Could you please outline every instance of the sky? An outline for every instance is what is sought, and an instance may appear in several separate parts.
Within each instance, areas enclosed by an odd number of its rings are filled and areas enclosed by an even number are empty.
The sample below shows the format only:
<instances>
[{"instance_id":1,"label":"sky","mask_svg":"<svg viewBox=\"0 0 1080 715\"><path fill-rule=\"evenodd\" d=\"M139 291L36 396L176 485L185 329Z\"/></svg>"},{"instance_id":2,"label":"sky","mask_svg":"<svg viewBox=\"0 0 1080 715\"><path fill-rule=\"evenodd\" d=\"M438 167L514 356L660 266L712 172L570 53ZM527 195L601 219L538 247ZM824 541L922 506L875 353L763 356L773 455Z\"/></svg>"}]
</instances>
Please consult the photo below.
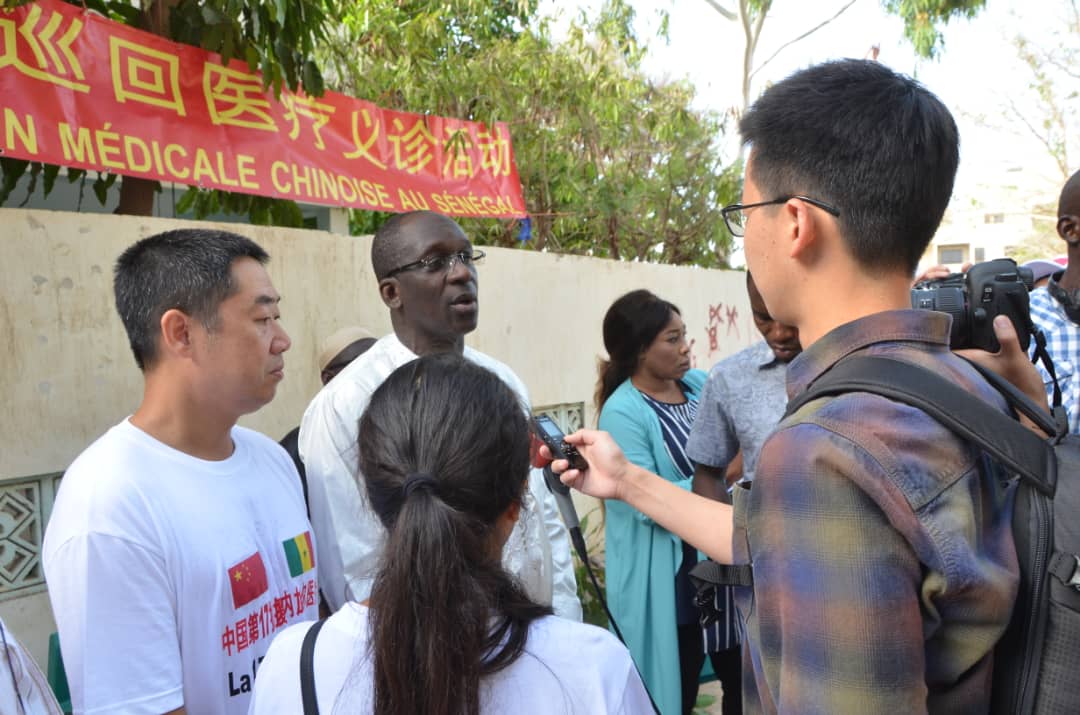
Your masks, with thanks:
<instances>
[{"instance_id":1,"label":"sky","mask_svg":"<svg viewBox=\"0 0 1080 715\"><path fill-rule=\"evenodd\" d=\"M866 56L872 46L880 47L878 60L902 73L915 77L941 98L954 114L961 133L961 162L953 202L969 201L989 184L1022 185L1022 191L1056 196L1062 180L1046 151L1019 122L1007 117L1010 98L1021 107L1030 106L1030 71L1018 58L1012 42L1020 32L1036 43L1052 43L1057 18L1065 16L1067 0L991 0L973 20L957 19L944 27L945 44L937 60L919 60L903 35L903 21L883 11L879 0L857 0L842 15L815 33L783 50L756 74L751 99L763 88L802 67L833 58ZM709 7L705 0L630 0L637 13L638 36L650 46L644 68L656 78L687 78L696 86L699 106L724 111L741 103L742 29ZM757 63L769 58L779 47L837 12L848 0L775 0L757 48ZM598 0L586 0L578 6L549 3L547 12L568 14L582 7L598 7ZM666 10L670 15L668 41L656 37L660 12ZM1076 114L1080 114L1080 100L1073 100ZM737 0L718 0L730 8ZM733 141L727 151L732 154L738 150Z\"/></svg>"}]
</instances>

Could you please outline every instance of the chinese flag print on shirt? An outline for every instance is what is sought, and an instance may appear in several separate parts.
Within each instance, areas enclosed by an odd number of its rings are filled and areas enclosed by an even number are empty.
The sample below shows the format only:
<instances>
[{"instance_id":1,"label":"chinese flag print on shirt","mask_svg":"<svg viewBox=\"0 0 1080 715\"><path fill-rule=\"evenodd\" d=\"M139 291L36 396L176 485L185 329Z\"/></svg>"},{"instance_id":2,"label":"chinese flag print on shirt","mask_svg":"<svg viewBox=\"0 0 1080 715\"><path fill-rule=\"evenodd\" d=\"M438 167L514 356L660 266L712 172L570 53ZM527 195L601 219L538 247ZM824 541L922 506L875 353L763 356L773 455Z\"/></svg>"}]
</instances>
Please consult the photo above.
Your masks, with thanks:
<instances>
[{"instance_id":1,"label":"chinese flag print on shirt","mask_svg":"<svg viewBox=\"0 0 1080 715\"><path fill-rule=\"evenodd\" d=\"M282 542L291 577L296 577L314 568L314 555L310 533L306 531L293 538Z\"/></svg>"},{"instance_id":2,"label":"chinese flag print on shirt","mask_svg":"<svg viewBox=\"0 0 1080 715\"><path fill-rule=\"evenodd\" d=\"M268 590L268 582L265 568L259 553L255 552L254 554L235 565L228 570L228 574L233 597L234 609L237 609L253 600Z\"/></svg>"}]
</instances>

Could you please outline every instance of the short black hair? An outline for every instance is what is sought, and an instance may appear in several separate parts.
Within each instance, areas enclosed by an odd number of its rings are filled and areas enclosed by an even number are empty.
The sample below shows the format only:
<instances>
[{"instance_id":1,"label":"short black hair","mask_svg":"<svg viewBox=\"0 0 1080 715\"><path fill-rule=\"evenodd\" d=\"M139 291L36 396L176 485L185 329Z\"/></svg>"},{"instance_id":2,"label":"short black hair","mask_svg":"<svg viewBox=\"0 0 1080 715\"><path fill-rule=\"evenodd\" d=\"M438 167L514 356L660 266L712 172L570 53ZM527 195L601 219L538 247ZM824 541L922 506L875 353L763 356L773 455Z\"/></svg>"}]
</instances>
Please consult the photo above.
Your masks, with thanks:
<instances>
[{"instance_id":1,"label":"short black hair","mask_svg":"<svg viewBox=\"0 0 1080 715\"><path fill-rule=\"evenodd\" d=\"M1059 197L1058 212L1058 217L1080 215L1080 171L1077 171L1067 180L1062 189Z\"/></svg>"},{"instance_id":2,"label":"short black hair","mask_svg":"<svg viewBox=\"0 0 1080 715\"><path fill-rule=\"evenodd\" d=\"M179 229L153 235L140 240L125 250L116 261L114 276L114 292L117 309L125 328L138 367L145 371L157 358L161 316L170 309L177 309L199 320L209 329L214 329L220 304L236 290L230 270L235 259L246 257L264 264L269 260L268 254L250 239L218 229Z\"/></svg>"},{"instance_id":3,"label":"short black hair","mask_svg":"<svg viewBox=\"0 0 1080 715\"><path fill-rule=\"evenodd\" d=\"M751 147L751 176L766 200L785 195L804 194L835 206L841 212L838 221L842 236L858 262L870 271L903 269L912 274L936 230L950 199L959 158L959 134L951 113L935 95L914 80L873 61L849 59L824 63L799 71L765 91L739 122L743 141Z\"/></svg>"},{"instance_id":4,"label":"short black hair","mask_svg":"<svg viewBox=\"0 0 1080 715\"><path fill-rule=\"evenodd\" d=\"M407 224L415 220L423 222L435 220L458 224L451 218L439 213L427 210L420 210L392 215L374 234L371 250L372 267L377 280L381 280L391 271L416 258L408 254L409 247L401 238Z\"/></svg>"}]
</instances>

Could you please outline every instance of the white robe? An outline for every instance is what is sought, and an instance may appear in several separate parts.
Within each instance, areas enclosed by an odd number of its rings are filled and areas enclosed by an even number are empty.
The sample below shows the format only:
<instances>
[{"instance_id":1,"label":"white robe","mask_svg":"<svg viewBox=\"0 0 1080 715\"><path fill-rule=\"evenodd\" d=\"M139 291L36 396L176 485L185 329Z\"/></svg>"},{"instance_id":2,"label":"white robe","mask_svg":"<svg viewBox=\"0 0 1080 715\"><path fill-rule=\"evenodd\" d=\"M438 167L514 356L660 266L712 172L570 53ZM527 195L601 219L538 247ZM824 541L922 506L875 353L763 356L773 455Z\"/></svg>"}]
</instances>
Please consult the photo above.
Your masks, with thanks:
<instances>
[{"instance_id":1,"label":"white robe","mask_svg":"<svg viewBox=\"0 0 1080 715\"><path fill-rule=\"evenodd\" d=\"M316 534L316 556L319 585L334 612L348 601L362 601L369 596L386 532L359 485L360 476L357 444L359 420L375 389L398 367L418 357L391 332L344 369L316 395L305 412L300 426L299 451L307 473L311 522ZM503 551L503 562L508 571L518 577L534 601L551 605L557 615L580 621L581 615L567 532L539 469L530 471L528 493L520 517ZM505 364L466 346L463 357L497 374L520 398L526 410L530 408L528 394L524 384Z\"/></svg>"}]
</instances>

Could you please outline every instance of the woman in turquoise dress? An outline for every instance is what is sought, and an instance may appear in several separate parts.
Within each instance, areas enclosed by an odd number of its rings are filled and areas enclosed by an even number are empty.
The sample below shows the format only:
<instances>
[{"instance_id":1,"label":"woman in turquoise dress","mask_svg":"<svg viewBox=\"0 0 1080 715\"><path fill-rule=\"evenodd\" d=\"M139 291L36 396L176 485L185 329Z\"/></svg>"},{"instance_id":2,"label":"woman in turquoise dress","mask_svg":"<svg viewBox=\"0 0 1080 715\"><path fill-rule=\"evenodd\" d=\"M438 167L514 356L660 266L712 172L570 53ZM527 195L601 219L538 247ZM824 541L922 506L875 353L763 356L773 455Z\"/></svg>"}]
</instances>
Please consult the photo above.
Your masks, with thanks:
<instances>
[{"instance_id":1,"label":"woman in turquoise dress","mask_svg":"<svg viewBox=\"0 0 1080 715\"><path fill-rule=\"evenodd\" d=\"M614 301L603 322L603 339L610 359L601 362L596 401L600 413L599 428L611 434L630 461L690 490L694 464L686 457L685 446L707 374L692 368L686 330L677 307L645 290L635 290ZM692 712L706 647L687 573L698 558L697 551L638 511L619 501L605 500L605 551L607 601L641 674L662 715Z\"/></svg>"}]
</instances>

